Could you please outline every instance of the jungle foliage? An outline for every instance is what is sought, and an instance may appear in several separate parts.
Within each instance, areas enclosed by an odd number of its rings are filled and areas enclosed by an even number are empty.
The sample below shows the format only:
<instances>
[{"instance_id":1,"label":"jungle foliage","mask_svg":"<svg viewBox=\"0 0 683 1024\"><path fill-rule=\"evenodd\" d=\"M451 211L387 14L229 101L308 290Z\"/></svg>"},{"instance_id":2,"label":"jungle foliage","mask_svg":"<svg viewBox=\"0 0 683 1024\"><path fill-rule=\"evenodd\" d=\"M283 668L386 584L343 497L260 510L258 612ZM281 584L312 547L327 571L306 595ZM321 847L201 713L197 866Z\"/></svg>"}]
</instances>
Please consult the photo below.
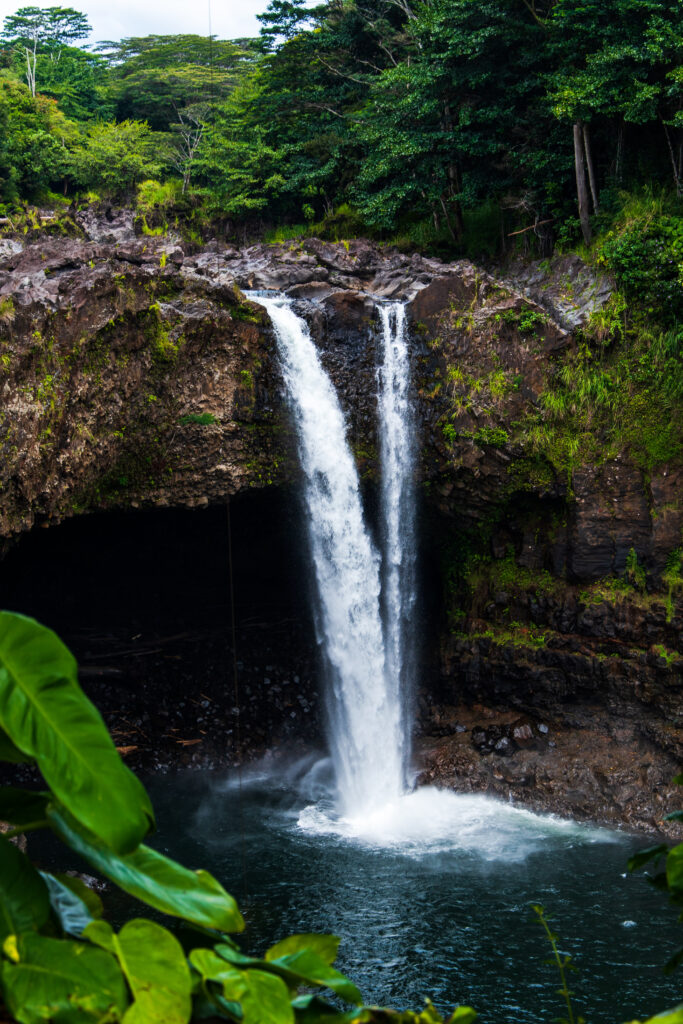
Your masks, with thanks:
<instances>
[{"instance_id":1,"label":"jungle foliage","mask_svg":"<svg viewBox=\"0 0 683 1024\"><path fill-rule=\"evenodd\" d=\"M263 14L260 39L225 41L198 35L155 35L82 46L89 27L83 15L69 8L23 8L4 20L0 51L0 203L43 199L56 190L70 197L82 188L129 200L140 182L177 180L210 215L220 214L255 231L287 222L303 233L310 225L335 237L364 232L412 245L492 256L518 243L547 255L556 241L567 246L609 227L622 205L621 192L647 186L669 192L670 206L646 237L620 239L604 249L628 287L642 294L644 265L659 261L662 247L679 250L677 201L683 194L683 0L334 0L272 0ZM671 289L680 291L680 258L669 266ZM638 271L639 249L647 258Z\"/></svg>"}]
</instances>

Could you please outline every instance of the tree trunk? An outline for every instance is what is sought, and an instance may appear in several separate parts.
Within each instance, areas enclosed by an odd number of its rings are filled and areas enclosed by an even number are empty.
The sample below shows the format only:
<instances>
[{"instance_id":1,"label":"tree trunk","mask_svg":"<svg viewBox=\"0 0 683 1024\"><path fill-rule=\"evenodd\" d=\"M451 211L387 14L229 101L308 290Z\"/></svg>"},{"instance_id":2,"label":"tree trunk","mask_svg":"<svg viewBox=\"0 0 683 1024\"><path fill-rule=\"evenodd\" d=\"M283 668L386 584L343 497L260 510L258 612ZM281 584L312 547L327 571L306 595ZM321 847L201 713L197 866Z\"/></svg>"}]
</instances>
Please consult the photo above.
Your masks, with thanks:
<instances>
[{"instance_id":1,"label":"tree trunk","mask_svg":"<svg viewBox=\"0 0 683 1024\"><path fill-rule=\"evenodd\" d=\"M617 143L614 168L614 177L616 185L621 185L622 181L623 165L624 139L624 123L620 119L617 132Z\"/></svg>"},{"instance_id":2,"label":"tree trunk","mask_svg":"<svg viewBox=\"0 0 683 1024\"><path fill-rule=\"evenodd\" d=\"M592 238L592 234L589 216L588 196L585 170L582 126L580 122L576 122L573 127L574 147L578 208L582 232L585 244L590 245Z\"/></svg>"},{"instance_id":3,"label":"tree trunk","mask_svg":"<svg viewBox=\"0 0 683 1024\"><path fill-rule=\"evenodd\" d=\"M662 120L662 126L664 131L672 165L673 176L677 198L683 196L683 179L681 175L680 156L681 151L679 147L679 161L676 160L675 154L671 139L670 133L667 125Z\"/></svg>"},{"instance_id":4,"label":"tree trunk","mask_svg":"<svg viewBox=\"0 0 683 1024\"><path fill-rule=\"evenodd\" d=\"M590 135L588 126L584 123L583 128L583 139L589 180L594 212L599 213L599 202L596 178L595 175L590 140Z\"/></svg>"}]
</instances>

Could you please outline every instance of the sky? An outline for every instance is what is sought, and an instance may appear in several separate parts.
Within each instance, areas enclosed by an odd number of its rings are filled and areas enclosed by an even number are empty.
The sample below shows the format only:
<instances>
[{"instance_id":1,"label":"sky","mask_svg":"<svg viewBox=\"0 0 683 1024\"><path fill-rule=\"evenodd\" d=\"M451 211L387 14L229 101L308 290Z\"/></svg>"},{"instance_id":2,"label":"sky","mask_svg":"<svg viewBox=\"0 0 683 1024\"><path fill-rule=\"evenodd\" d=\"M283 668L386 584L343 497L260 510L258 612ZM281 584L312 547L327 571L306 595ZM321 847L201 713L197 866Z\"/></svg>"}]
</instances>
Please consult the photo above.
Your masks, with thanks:
<instances>
[{"instance_id":1,"label":"sky","mask_svg":"<svg viewBox=\"0 0 683 1024\"><path fill-rule=\"evenodd\" d=\"M116 40L128 36L140 36L148 34L208 33L210 5L212 32L220 38L236 38L257 35L260 27L255 15L263 12L268 5L268 0L0 0L0 21L23 6L49 7L54 6L71 7L86 14L94 30L90 42L101 40Z\"/></svg>"}]
</instances>

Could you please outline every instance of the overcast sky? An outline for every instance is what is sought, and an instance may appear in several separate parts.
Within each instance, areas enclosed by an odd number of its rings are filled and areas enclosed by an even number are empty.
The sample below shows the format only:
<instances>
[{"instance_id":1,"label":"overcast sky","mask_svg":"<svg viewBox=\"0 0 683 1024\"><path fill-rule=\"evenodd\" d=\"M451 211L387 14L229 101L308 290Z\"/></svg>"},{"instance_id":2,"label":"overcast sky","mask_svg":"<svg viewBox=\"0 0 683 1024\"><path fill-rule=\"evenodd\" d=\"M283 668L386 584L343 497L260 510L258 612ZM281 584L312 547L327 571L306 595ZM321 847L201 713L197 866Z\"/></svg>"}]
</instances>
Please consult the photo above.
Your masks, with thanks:
<instances>
[{"instance_id":1,"label":"overcast sky","mask_svg":"<svg viewBox=\"0 0 683 1024\"><path fill-rule=\"evenodd\" d=\"M24 6L48 7L53 6L71 7L86 14L93 28L92 41L150 34L194 33L203 35L208 33L210 3L212 31L216 36L226 39L257 35L260 27L255 15L263 12L268 5L268 0L0 0L0 20Z\"/></svg>"}]
</instances>

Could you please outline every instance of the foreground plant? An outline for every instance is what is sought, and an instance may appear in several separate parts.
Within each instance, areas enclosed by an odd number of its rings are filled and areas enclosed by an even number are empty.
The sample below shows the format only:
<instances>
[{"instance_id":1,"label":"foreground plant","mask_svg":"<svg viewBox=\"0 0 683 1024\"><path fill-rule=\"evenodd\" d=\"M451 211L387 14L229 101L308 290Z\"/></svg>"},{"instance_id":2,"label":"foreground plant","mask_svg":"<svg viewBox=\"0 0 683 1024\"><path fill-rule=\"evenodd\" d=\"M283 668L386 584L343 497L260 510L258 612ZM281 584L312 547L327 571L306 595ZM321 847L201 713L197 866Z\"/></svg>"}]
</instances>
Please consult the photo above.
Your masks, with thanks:
<instances>
[{"instance_id":1,"label":"foreground plant","mask_svg":"<svg viewBox=\"0 0 683 1024\"><path fill-rule=\"evenodd\" d=\"M358 988L333 966L340 940L330 935L293 935L274 945L261 958L245 955L231 936L244 929L244 920L234 899L208 872L187 869L141 842L154 828L153 808L143 785L123 763L100 716L78 686L76 661L56 635L28 617L0 612L0 761L33 763L39 770L48 788L36 791L0 786L0 819L11 827L0 838L0 986L6 1009L19 1024L116 1024L185 1024L193 1018L220 1018L245 1024L305 1024L382 1021L442 1024L443 1019L430 1003L418 1014L364 1007ZM118 932L104 919L101 898L79 878L39 871L11 839L48 828L99 874L142 903L183 923L183 944L170 928L144 917L128 921ZM476 1014L461 1006L449 1020L469 1024Z\"/></svg>"}]
</instances>

